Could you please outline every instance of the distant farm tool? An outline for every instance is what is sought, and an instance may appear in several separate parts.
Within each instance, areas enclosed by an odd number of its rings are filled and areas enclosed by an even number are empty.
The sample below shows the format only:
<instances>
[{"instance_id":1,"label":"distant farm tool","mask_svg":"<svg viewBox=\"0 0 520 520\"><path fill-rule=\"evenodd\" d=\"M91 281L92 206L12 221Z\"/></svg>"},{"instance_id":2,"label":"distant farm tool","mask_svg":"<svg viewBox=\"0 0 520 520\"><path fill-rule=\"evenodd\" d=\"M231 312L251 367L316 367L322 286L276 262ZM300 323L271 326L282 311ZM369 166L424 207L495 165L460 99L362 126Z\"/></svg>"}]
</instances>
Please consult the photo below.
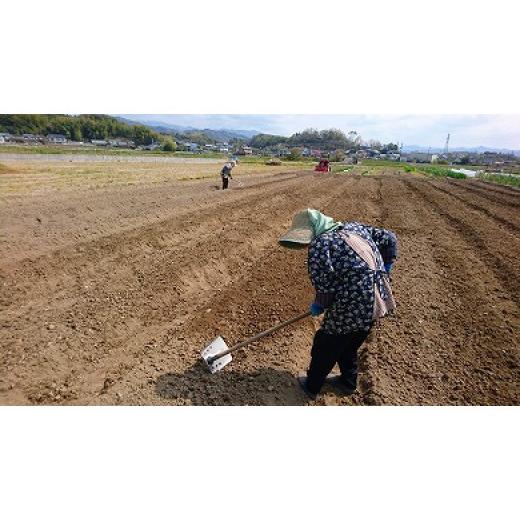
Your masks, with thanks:
<instances>
[{"instance_id":1,"label":"distant farm tool","mask_svg":"<svg viewBox=\"0 0 520 520\"><path fill-rule=\"evenodd\" d=\"M319 172L330 172L330 167L329 162L328 160L324 160L322 159L317 166L316 166L314 171Z\"/></svg>"},{"instance_id":2,"label":"distant farm tool","mask_svg":"<svg viewBox=\"0 0 520 520\"><path fill-rule=\"evenodd\" d=\"M310 316L310 311L307 311L260 333L230 348L227 345L220 335L214 340L201 352L201 356L209 370L212 374L219 371L232 361L231 353L241 348L245 347L258 340L286 326Z\"/></svg>"}]
</instances>

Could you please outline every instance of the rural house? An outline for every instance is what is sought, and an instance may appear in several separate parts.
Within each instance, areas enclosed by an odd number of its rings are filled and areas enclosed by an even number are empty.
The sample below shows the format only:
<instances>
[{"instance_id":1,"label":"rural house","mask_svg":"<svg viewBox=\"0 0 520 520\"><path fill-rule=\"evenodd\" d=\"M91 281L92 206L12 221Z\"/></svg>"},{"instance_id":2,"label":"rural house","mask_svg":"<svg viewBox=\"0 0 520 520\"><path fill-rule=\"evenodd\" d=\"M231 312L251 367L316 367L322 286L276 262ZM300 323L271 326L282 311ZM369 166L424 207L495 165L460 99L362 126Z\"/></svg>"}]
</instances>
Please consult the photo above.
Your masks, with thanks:
<instances>
[{"instance_id":1,"label":"rural house","mask_svg":"<svg viewBox=\"0 0 520 520\"><path fill-rule=\"evenodd\" d=\"M20 135L9 135L7 139L6 137L6 141L17 143L25 143L26 141L24 137Z\"/></svg>"},{"instance_id":2,"label":"rural house","mask_svg":"<svg viewBox=\"0 0 520 520\"><path fill-rule=\"evenodd\" d=\"M158 143L154 142L150 143L150 144L140 147L144 150L154 151L154 150L158 149L160 145Z\"/></svg>"},{"instance_id":3,"label":"rural house","mask_svg":"<svg viewBox=\"0 0 520 520\"><path fill-rule=\"evenodd\" d=\"M251 147L245 145L241 145L238 151L238 154L241 155L252 155L253 153L253 151Z\"/></svg>"},{"instance_id":4,"label":"rural house","mask_svg":"<svg viewBox=\"0 0 520 520\"><path fill-rule=\"evenodd\" d=\"M121 148L135 148L135 144L132 140L125 138L117 138L109 140L110 147L111 146Z\"/></svg>"},{"instance_id":5,"label":"rural house","mask_svg":"<svg viewBox=\"0 0 520 520\"><path fill-rule=\"evenodd\" d=\"M22 137L24 138L25 142L30 142L35 143L39 141L41 137L33 134L27 133L28 134L23 134Z\"/></svg>"},{"instance_id":6,"label":"rural house","mask_svg":"<svg viewBox=\"0 0 520 520\"><path fill-rule=\"evenodd\" d=\"M411 153L401 154L400 158L401 162L405 162L426 163L431 163L432 159L432 154L428 153L420 152L409 152Z\"/></svg>"},{"instance_id":7,"label":"rural house","mask_svg":"<svg viewBox=\"0 0 520 520\"><path fill-rule=\"evenodd\" d=\"M372 157L376 159L395 161L400 161L402 156L398 153L386 152L388 153L382 153L377 156Z\"/></svg>"},{"instance_id":8,"label":"rural house","mask_svg":"<svg viewBox=\"0 0 520 520\"><path fill-rule=\"evenodd\" d=\"M291 154L290 150L286 147L280 146L276 148L276 155L280 157L285 157Z\"/></svg>"},{"instance_id":9,"label":"rural house","mask_svg":"<svg viewBox=\"0 0 520 520\"><path fill-rule=\"evenodd\" d=\"M58 144L63 144L67 142L67 137L61 134L48 134L46 138L49 143Z\"/></svg>"},{"instance_id":10,"label":"rural house","mask_svg":"<svg viewBox=\"0 0 520 520\"><path fill-rule=\"evenodd\" d=\"M199 145L196 143L187 142L185 145L186 149L192 152L194 152L198 151Z\"/></svg>"}]
</instances>

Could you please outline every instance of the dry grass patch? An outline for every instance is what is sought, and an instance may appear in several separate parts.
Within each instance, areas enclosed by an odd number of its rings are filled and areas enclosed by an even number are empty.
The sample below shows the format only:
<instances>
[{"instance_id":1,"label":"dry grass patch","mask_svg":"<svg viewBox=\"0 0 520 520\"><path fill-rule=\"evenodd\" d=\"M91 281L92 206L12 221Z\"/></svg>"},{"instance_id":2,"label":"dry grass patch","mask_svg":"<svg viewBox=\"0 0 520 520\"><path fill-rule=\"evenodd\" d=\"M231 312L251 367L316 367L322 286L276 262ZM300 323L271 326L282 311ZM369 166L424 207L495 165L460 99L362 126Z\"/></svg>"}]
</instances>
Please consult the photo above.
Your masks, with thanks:
<instances>
[{"instance_id":1,"label":"dry grass patch","mask_svg":"<svg viewBox=\"0 0 520 520\"><path fill-rule=\"evenodd\" d=\"M0 186L5 193L28 193L52 190L95 189L111 186L126 186L135 184L146 185L153 185L164 182L193 181L215 178L219 178L221 165L217 164L206 163L122 162L72 162L54 161L47 161L13 161L14 167L2 164ZM280 167L261 164L254 164L240 163L232 174L237 177L275 172L280 172ZM301 171L301 165L294 165L288 164L283 166L283 171Z\"/></svg>"}]
</instances>

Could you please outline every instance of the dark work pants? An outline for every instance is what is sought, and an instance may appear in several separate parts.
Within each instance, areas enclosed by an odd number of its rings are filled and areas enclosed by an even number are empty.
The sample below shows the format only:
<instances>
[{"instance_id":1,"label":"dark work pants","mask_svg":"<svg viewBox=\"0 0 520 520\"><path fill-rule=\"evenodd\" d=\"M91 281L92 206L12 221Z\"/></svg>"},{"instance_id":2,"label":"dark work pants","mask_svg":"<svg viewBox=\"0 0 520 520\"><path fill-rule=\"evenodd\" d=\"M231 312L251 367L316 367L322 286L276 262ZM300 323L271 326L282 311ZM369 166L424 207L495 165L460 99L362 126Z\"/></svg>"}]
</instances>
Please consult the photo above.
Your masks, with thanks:
<instances>
[{"instance_id":1,"label":"dark work pants","mask_svg":"<svg viewBox=\"0 0 520 520\"><path fill-rule=\"evenodd\" d=\"M358 369L357 356L358 350L368 336L369 332L360 331L342 335L332 335L319 330L315 335L311 353L311 361L310 366L307 372L307 387L310 392L318 394L327 376L331 371L337 362L341 372L341 380L350 390L355 391L357 384L357 373Z\"/></svg>"},{"instance_id":2,"label":"dark work pants","mask_svg":"<svg viewBox=\"0 0 520 520\"><path fill-rule=\"evenodd\" d=\"M229 178L224 178L222 179L223 183L223 187L222 189L224 190L228 188L229 180Z\"/></svg>"}]
</instances>

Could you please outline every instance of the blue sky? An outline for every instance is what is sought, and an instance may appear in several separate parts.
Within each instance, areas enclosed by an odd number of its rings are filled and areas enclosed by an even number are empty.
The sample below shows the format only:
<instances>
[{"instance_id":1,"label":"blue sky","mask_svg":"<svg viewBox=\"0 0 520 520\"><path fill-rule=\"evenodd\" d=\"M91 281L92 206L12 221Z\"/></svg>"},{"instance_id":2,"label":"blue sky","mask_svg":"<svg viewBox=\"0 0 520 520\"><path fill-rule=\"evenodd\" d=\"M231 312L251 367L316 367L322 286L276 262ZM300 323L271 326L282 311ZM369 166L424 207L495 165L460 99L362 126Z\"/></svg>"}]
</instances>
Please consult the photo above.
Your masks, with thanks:
<instances>
[{"instance_id":1,"label":"blue sky","mask_svg":"<svg viewBox=\"0 0 520 520\"><path fill-rule=\"evenodd\" d=\"M300 114L286 115L281 114L269 115L227 114L191 115L187 114L167 115L153 114L125 115L133 120L161 122L199 128L255 130L260 132L277 134L286 136L309 127L321 129L334 127L346 131L355 130L365 139L374 139L386 142L403 142L404 144L443 147L447 134L451 134L450 143L451 147L484 146L501 148L520 149L520 115L437 115L328 115L320 114L304 115Z\"/></svg>"}]
</instances>

